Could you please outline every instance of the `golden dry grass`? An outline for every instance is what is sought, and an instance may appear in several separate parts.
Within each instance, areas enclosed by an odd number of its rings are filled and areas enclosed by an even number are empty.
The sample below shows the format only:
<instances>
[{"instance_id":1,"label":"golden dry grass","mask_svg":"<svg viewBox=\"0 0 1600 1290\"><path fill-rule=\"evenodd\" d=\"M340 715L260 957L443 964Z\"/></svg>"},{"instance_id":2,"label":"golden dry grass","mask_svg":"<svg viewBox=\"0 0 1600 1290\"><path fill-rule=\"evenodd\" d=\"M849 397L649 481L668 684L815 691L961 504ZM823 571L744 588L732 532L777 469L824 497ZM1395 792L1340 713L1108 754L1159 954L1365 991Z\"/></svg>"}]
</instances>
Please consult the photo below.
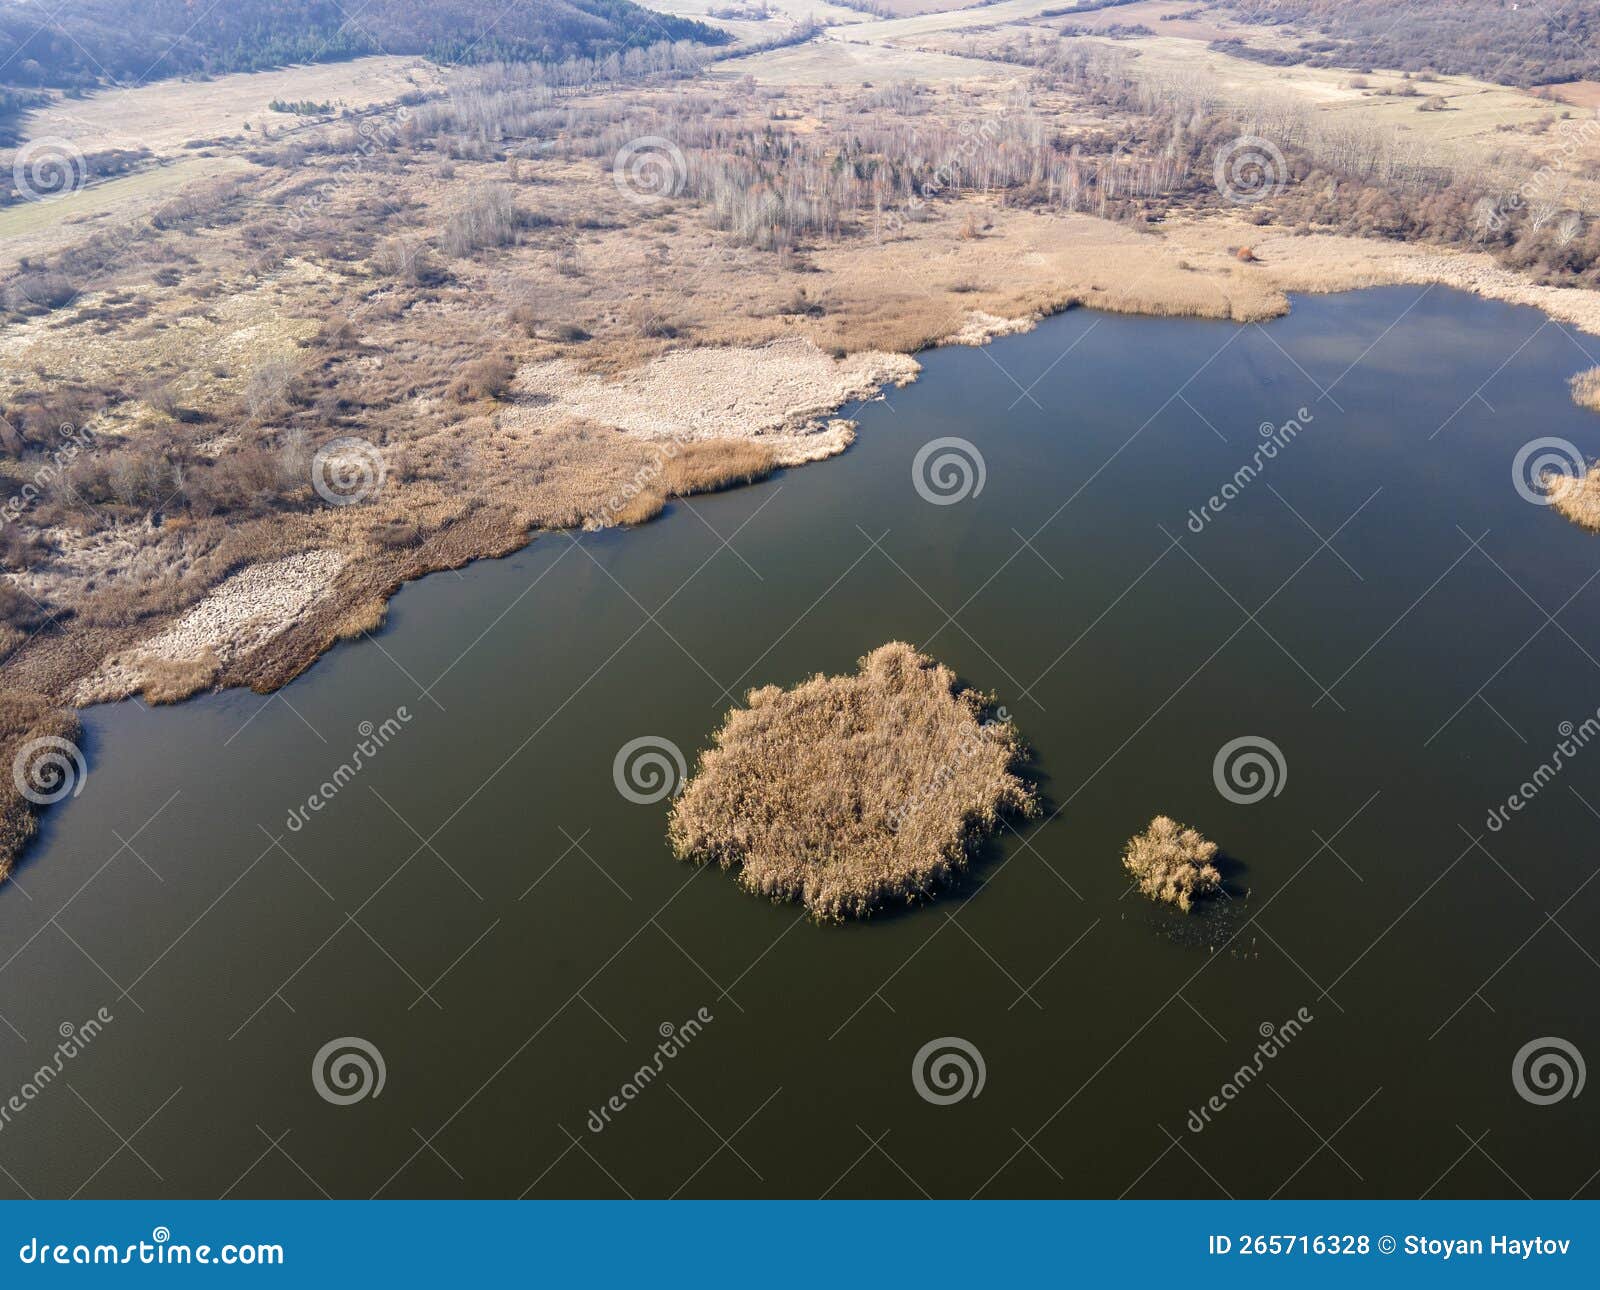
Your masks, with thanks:
<instances>
[{"instance_id":1,"label":"golden dry grass","mask_svg":"<svg viewBox=\"0 0 1600 1290\"><path fill-rule=\"evenodd\" d=\"M1573 400L1581 406L1600 412L1600 367L1576 375L1571 379L1570 386Z\"/></svg>"},{"instance_id":2,"label":"golden dry grass","mask_svg":"<svg viewBox=\"0 0 1600 1290\"><path fill-rule=\"evenodd\" d=\"M356 604L339 620L334 629L337 639L350 640L378 630L384 623L387 613L387 602L380 599L374 599Z\"/></svg>"},{"instance_id":3,"label":"golden dry grass","mask_svg":"<svg viewBox=\"0 0 1600 1290\"><path fill-rule=\"evenodd\" d=\"M653 483L641 488L611 514L615 523L626 526L642 524L660 515L669 497L692 495L750 483L769 475L777 464L771 447L756 441L740 439L719 439L689 442L675 447L670 457L664 459Z\"/></svg>"},{"instance_id":4,"label":"golden dry grass","mask_svg":"<svg viewBox=\"0 0 1600 1290\"><path fill-rule=\"evenodd\" d=\"M1570 521L1590 531L1600 532L1600 465L1596 465L1580 478L1554 472L1548 475L1545 482L1551 507Z\"/></svg>"},{"instance_id":5,"label":"golden dry grass","mask_svg":"<svg viewBox=\"0 0 1600 1290\"><path fill-rule=\"evenodd\" d=\"M985 719L988 698L959 685L953 672L902 642L889 642L859 660L859 673L834 677L816 676L788 691L771 685L750 691L747 707L732 711L673 808L668 834L679 857L736 871L743 887L777 901L799 901L819 921L868 916L880 906L920 902L965 868L977 843L997 828L1002 813L1032 814L1038 807L1033 789L1014 772L1022 758L1022 744L1009 718Z\"/></svg>"},{"instance_id":6,"label":"golden dry grass","mask_svg":"<svg viewBox=\"0 0 1600 1290\"><path fill-rule=\"evenodd\" d=\"M138 665L144 676L142 695L151 704L162 704L179 702L213 685L219 673L220 666L214 650L206 649L197 658L180 660L157 658L147 658L139 661Z\"/></svg>"},{"instance_id":7,"label":"golden dry grass","mask_svg":"<svg viewBox=\"0 0 1600 1290\"><path fill-rule=\"evenodd\" d=\"M774 455L769 447L759 442L741 439L699 441L685 444L663 469L663 481L670 495L686 496L753 482L766 477L774 469Z\"/></svg>"},{"instance_id":8,"label":"golden dry grass","mask_svg":"<svg viewBox=\"0 0 1600 1290\"><path fill-rule=\"evenodd\" d=\"M1135 878L1140 891L1153 898L1175 905L1188 913L1195 898L1214 894L1221 890L1221 874L1212 862L1219 848L1196 831L1165 816L1156 816L1145 831L1130 838L1123 855L1123 865Z\"/></svg>"}]
</instances>

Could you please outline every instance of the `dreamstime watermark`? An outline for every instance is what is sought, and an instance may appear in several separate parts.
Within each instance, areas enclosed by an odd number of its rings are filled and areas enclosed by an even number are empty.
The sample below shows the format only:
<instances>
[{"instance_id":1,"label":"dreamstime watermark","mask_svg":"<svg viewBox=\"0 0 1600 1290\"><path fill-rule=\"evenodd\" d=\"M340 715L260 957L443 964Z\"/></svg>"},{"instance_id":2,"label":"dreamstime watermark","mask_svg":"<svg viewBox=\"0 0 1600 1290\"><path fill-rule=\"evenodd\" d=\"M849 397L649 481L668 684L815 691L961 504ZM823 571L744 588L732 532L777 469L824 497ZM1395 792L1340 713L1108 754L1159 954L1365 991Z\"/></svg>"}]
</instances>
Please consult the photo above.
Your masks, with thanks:
<instances>
[{"instance_id":1,"label":"dreamstime watermark","mask_svg":"<svg viewBox=\"0 0 1600 1290\"><path fill-rule=\"evenodd\" d=\"M1262 1041L1255 1046L1253 1059L1240 1066L1199 1109L1191 1110L1186 1123L1191 1133L1200 1134L1210 1123L1213 1115L1220 1115L1263 1070L1266 1064L1280 1054L1315 1017L1307 1007L1301 1006L1294 1016L1275 1026L1271 1021L1262 1022L1257 1029Z\"/></svg>"},{"instance_id":2,"label":"dreamstime watermark","mask_svg":"<svg viewBox=\"0 0 1600 1290\"><path fill-rule=\"evenodd\" d=\"M981 149L993 144L1002 131L1002 119L997 116L988 118L977 124L965 120L957 128L958 142L954 155L937 165L930 176L917 185L901 211L890 212L883 220L884 227L891 233L898 233L909 219L919 218L928 201L954 185L959 176L959 167Z\"/></svg>"},{"instance_id":3,"label":"dreamstime watermark","mask_svg":"<svg viewBox=\"0 0 1600 1290\"><path fill-rule=\"evenodd\" d=\"M94 1016L78 1024L68 1021L61 1022L57 1029L60 1039L51 1058L37 1068L0 1107L0 1131L42 1094L47 1087L63 1074L66 1064L79 1055L115 1017L102 1005Z\"/></svg>"},{"instance_id":4,"label":"dreamstime watermark","mask_svg":"<svg viewBox=\"0 0 1600 1290\"><path fill-rule=\"evenodd\" d=\"M604 528L617 523L632 504L640 495L652 490L664 472L666 463L676 458L687 444L694 441L694 436L681 435L653 445L651 457L635 471L633 476L608 498L607 502L593 518L590 526Z\"/></svg>"},{"instance_id":5,"label":"dreamstime watermark","mask_svg":"<svg viewBox=\"0 0 1600 1290\"><path fill-rule=\"evenodd\" d=\"M393 149L402 139L402 130L412 117L408 107L402 106L395 111L392 121L378 118L363 118L355 126L355 155L327 172L333 184L322 184L289 207L285 213L289 231L298 233L307 221L329 205L343 186L365 172L374 155L381 149Z\"/></svg>"},{"instance_id":6,"label":"dreamstime watermark","mask_svg":"<svg viewBox=\"0 0 1600 1290\"><path fill-rule=\"evenodd\" d=\"M1251 805L1282 792L1287 780L1287 764L1281 749L1271 740L1259 735L1246 735L1231 740L1220 748L1213 761L1213 780L1218 792L1229 801L1241 805Z\"/></svg>"},{"instance_id":7,"label":"dreamstime watermark","mask_svg":"<svg viewBox=\"0 0 1600 1290\"><path fill-rule=\"evenodd\" d=\"M1491 809L1486 817L1486 828L1491 832L1499 833L1514 813L1520 813L1567 765L1593 739L1600 734L1600 709L1594 715L1587 717L1578 726L1567 720L1557 727L1560 738L1549 758L1538 766L1530 777L1500 805Z\"/></svg>"},{"instance_id":8,"label":"dreamstime watermark","mask_svg":"<svg viewBox=\"0 0 1600 1290\"><path fill-rule=\"evenodd\" d=\"M311 1072L313 1088L324 1101L337 1106L349 1106L370 1097L376 1100L386 1083L386 1064L380 1051L372 1042L357 1036L342 1036L329 1041L320 1048L313 1058Z\"/></svg>"},{"instance_id":9,"label":"dreamstime watermark","mask_svg":"<svg viewBox=\"0 0 1600 1290\"><path fill-rule=\"evenodd\" d=\"M628 801L641 805L653 804L675 794L680 790L687 775L687 765L681 750L670 740L662 736L646 735L631 740L619 749L613 760L613 778L616 789Z\"/></svg>"},{"instance_id":10,"label":"dreamstime watermark","mask_svg":"<svg viewBox=\"0 0 1600 1290\"><path fill-rule=\"evenodd\" d=\"M71 141L58 137L46 136L28 141L18 149L13 159L12 174L15 187L22 199L28 201L47 201L67 196L80 190L88 180L87 163L83 153Z\"/></svg>"},{"instance_id":11,"label":"dreamstime watermark","mask_svg":"<svg viewBox=\"0 0 1600 1290\"><path fill-rule=\"evenodd\" d=\"M1569 1041L1561 1037L1547 1036L1532 1040L1521 1047L1513 1058L1511 1071L1513 1087L1521 1098L1533 1105L1546 1106L1570 1098L1575 1100L1581 1093L1586 1081L1586 1067L1581 1052Z\"/></svg>"},{"instance_id":12,"label":"dreamstime watermark","mask_svg":"<svg viewBox=\"0 0 1600 1290\"><path fill-rule=\"evenodd\" d=\"M57 434L62 443L52 449L47 460L37 466L31 478L0 506L0 527L13 523L44 493L58 480L63 477L82 452L94 445L94 433L85 427L64 423L58 427Z\"/></svg>"},{"instance_id":13,"label":"dreamstime watermark","mask_svg":"<svg viewBox=\"0 0 1600 1290\"><path fill-rule=\"evenodd\" d=\"M1588 470L1586 460L1576 445L1563 438L1548 436L1529 441L1518 450L1513 459L1511 475L1514 488L1522 499L1534 505L1549 506L1555 500L1551 490L1556 478L1582 479Z\"/></svg>"},{"instance_id":14,"label":"dreamstime watermark","mask_svg":"<svg viewBox=\"0 0 1600 1290\"><path fill-rule=\"evenodd\" d=\"M943 1106L979 1097L986 1082L986 1065L980 1051L968 1040L955 1036L945 1036L928 1041L915 1054L910 1068L913 1088L923 1100L932 1104Z\"/></svg>"},{"instance_id":15,"label":"dreamstime watermark","mask_svg":"<svg viewBox=\"0 0 1600 1290\"><path fill-rule=\"evenodd\" d=\"M1555 155L1548 157L1542 165L1515 189L1494 199L1483 198L1473 212L1477 223L1485 232L1498 231L1504 227L1510 214L1526 207L1548 208L1548 217L1553 218L1558 209L1559 199L1571 177L1565 163L1582 160L1585 149L1600 138L1600 114L1579 121L1561 120L1556 128L1560 140ZM1546 212L1542 209L1537 214L1543 219Z\"/></svg>"},{"instance_id":16,"label":"dreamstime watermark","mask_svg":"<svg viewBox=\"0 0 1600 1290\"><path fill-rule=\"evenodd\" d=\"M631 139L617 152L613 164L613 179L620 192L636 203L645 204L660 198L678 196L685 190L688 177L688 163L681 149L670 139L656 134Z\"/></svg>"},{"instance_id":17,"label":"dreamstime watermark","mask_svg":"<svg viewBox=\"0 0 1600 1290\"><path fill-rule=\"evenodd\" d=\"M912 462L911 475L915 491L924 501L937 506L953 505L981 494L986 481L986 463L976 445L964 438L948 436L931 440L919 449Z\"/></svg>"},{"instance_id":18,"label":"dreamstime watermark","mask_svg":"<svg viewBox=\"0 0 1600 1290\"><path fill-rule=\"evenodd\" d=\"M1237 469L1231 479L1223 484L1198 510L1190 509L1186 523L1190 531L1198 535L1214 517L1220 515L1234 499L1263 472L1267 463L1273 460L1296 439L1302 430L1315 419L1314 414L1305 407L1296 408L1295 416L1278 425L1263 421L1258 428L1261 440L1248 460Z\"/></svg>"},{"instance_id":19,"label":"dreamstime watermark","mask_svg":"<svg viewBox=\"0 0 1600 1290\"><path fill-rule=\"evenodd\" d=\"M979 723L976 730L963 731L957 760L944 762L914 796L904 802L890 814L888 825L890 832L897 834L906 818L937 794L941 788L956 776L960 762L989 745L985 735L991 728L1009 723L1010 715L1005 706L998 706L992 714Z\"/></svg>"},{"instance_id":20,"label":"dreamstime watermark","mask_svg":"<svg viewBox=\"0 0 1600 1290\"><path fill-rule=\"evenodd\" d=\"M670 1022L662 1022L657 1029L662 1041L657 1045L652 1060L638 1068L598 1110L591 1110L586 1125L592 1133L599 1134L609 1125L612 1116L620 1113L646 1089L663 1070L666 1063L675 1057L714 1020L714 1014L702 1005L693 1016L677 1026Z\"/></svg>"},{"instance_id":21,"label":"dreamstime watermark","mask_svg":"<svg viewBox=\"0 0 1600 1290\"><path fill-rule=\"evenodd\" d=\"M80 794L88 774L85 758L76 743L59 736L41 736L28 742L18 749L13 761L13 783L19 793L35 805L46 806Z\"/></svg>"},{"instance_id":22,"label":"dreamstime watermark","mask_svg":"<svg viewBox=\"0 0 1600 1290\"><path fill-rule=\"evenodd\" d=\"M331 506L342 507L364 502L380 493L386 478L386 465L380 450L367 440L352 435L330 441L316 452L311 465L311 481L315 493Z\"/></svg>"},{"instance_id":23,"label":"dreamstime watermark","mask_svg":"<svg viewBox=\"0 0 1600 1290\"><path fill-rule=\"evenodd\" d=\"M1289 167L1280 149L1271 141L1257 135L1240 135L1218 149L1214 157L1213 179L1218 192L1228 201L1237 205L1253 204L1280 191L1289 180Z\"/></svg>"},{"instance_id":24,"label":"dreamstime watermark","mask_svg":"<svg viewBox=\"0 0 1600 1290\"><path fill-rule=\"evenodd\" d=\"M413 718L407 707L401 704L394 714L376 726L370 721L362 721L357 728L360 739L344 762L310 794L303 805L290 809L286 821L287 830L297 833L309 822L311 815L324 809Z\"/></svg>"},{"instance_id":25,"label":"dreamstime watermark","mask_svg":"<svg viewBox=\"0 0 1600 1290\"><path fill-rule=\"evenodd\" d=\"M227 1243L217 1247L207 1244L172 1243L170 1229L162 1225L154 1228L149 1239L125 1245L101 1241L92 1245L84 1242L65 1243L46 1238L43 1242L36 1236L19 1248L18 1256L20 1263L57 1266L127 1266L132 1265L187 1266L283 1265L286 1252L282 1244L246 1243Z\"/></svg>"}]
</instances>

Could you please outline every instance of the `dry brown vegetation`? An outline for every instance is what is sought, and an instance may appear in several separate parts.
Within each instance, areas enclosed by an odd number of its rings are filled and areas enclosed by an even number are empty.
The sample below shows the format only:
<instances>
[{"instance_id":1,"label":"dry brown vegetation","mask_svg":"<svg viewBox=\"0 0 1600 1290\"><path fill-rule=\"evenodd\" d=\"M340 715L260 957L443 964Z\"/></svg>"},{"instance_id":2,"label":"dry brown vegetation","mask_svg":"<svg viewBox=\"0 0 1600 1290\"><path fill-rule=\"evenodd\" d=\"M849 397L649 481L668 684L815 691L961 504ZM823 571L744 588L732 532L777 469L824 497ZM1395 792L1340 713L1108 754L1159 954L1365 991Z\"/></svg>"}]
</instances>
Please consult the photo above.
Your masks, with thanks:
<instances>
[{"instance_id":1,"label":"dry brown vegetation","mask_svg":"<svg viewBox=\"0 0 1600 1290\"><path fill-rule=\"evenodd\" d=\"M665 455L653 482L644 486L614 511L615 523L634 526L660 515L668 498L712 491L753 482L769 475L776 466L773 450L765 444L747 439L713 439L674 445L670 456Z\"/></svg>"},{"instance_id":2,"label":"dry brown vegetation","mask_svg":"<svg viewBox=\"0 0 1600 1290\"><path fill-rule=\"evenodd\" d=\"M138 665L145 678L141 694L151 704L161 704L178 702L208 688L215 682L220 666L214 650L206 649L196 658L185 660L147 658L138 660Z\"/></svg>"},{"instance_id":3,"label":"dry brown vegetation","mask_svg":"<svg viewBox=\"0 0 1600 1290\"><path fill-rule=\"evenodd\" d=\"M81 728L75 712L36 697L0 690L0 748L4 748L6 773L0 776L0 881L9 875L17 857L38 828L34 805L17 789L13 757L35 740L52 738L76 741L81 737ZM27 777L25 766L22 771L24 782L36 782ZM46 791L53 791L54 785L45 783Z\"/></svg>"},{"instance_id":4,"label":"dry brown vegetation","mask_svg":"<svg viewBox=\"0 0 1600 1290\"><path fill-rule=\"evenodd\" d=\"M1193 829L1165 816L1156 816L1146 830L1130 839L1123 854L1123 865L1135 878L1139 890L1146 895L1189 912L1196 898L1215 894L1221 890L1221 874L1213 862L1219 847Z\"/></svg>"},{"instance_id":5,"label":"dry brown vegetation","mask_svg":"<svg viewBox=\"0 0 1600 1290\"><path fill-rule=\"evenodd\" d=\"M890 642L861 659L859 673L834 677L816 676L788 691L771 685L750 691L745 708L733 710L672 810L669 834L679 857L735 870L743 887L777 901L799 901L818 920L866 917L879 907L920 902L965 869L978 844L998 827L1002 813L1030 814L1037 809L1034 791L1015 773L1023 755L1020 740L1009 719L986 719L988 699L959 685L953 672L900 642Z\"/></svg>"},{"instance_id":6,"label":"dry brown vegetation","mask_svg":"<svg viewBox=\"0 0 1600 1290\"><path fill-rule=\"evenodd\" d=\"M1600 368L1594 368L1573 377L1570 384L1573 399L1578 405L1600 412Z\"/></svg>"},{"instance_id":7,"label":"dry brown vegetation","mask_svg":"<svg viewBox=\"0 0 1600 1290\"><path fill-rule=\"evenodd\" d=\"M1600 466L1594 466L1581 476L1570 476L1560 472L1550 472L1544 481L1551 507L1559 514L1581 527L1593 532L1600 532Z\"/></svg>"}]
</instances>

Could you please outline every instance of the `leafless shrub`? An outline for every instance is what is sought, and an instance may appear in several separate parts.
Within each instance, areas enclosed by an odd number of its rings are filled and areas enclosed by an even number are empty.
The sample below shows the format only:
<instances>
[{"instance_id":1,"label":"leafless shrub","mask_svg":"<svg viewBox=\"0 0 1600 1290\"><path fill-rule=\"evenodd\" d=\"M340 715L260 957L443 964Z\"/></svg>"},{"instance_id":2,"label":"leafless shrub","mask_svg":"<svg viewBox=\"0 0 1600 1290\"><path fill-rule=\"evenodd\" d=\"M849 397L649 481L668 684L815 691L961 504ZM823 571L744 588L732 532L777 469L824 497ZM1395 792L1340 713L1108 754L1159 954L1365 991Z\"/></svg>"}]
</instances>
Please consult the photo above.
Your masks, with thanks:
<instances>
[{"instance_id":1,"label":"leafless shrub","mask_svg":"<svg viewBox=\"0 0 1600 1290\"><path fill-rule=\"evenodd\" d=\"M441 235L441 248L452 257L465 257L482 248L510 245L515 240L521 221L515 203L514 190L506 183L491 183L476 191L451 213Z\"/></svg>"},{"instance_id":2,"label":"leafless shrub","mask_svg":"<svg viewBox=\"0 0 1600 1290\"><path fill-rule=\"evenodd\" d=\"M484 398L500 399L509 392L516 369L514 362L506 355L487 355L469 362L462 370L461 374L450 386L450 395L458 402Z\"/></svg>"},{"instance_id":3,"label":"leafless shrub","mask_svg":"<svg viewBox=\"0 0 1600 1290\"><path fill-rule=\"evenodd\" d=\"M285 410L288 405L296 373L294 365L285 357L273 357L265 360L256 367L246 381L243 393L245 407L250 417L257 422L268 420Z\"/></svg>"},{"instance_id":4,"label":"leafless shrub","mask_svg":"<svg viewBox=\"0 0 1600 1290\"><path fill-rule=\"evenodd\" d=\"M381 274L398 279L411 286L423 287L436 285L445 279L445 273L436 263L429 249L419 242L394 237L385 239L375 248L372 258L373 267Z\"/></svg>"},{"instance_id":5,"label":"leafless shrub","mask_svg":"<svg viewBox=\"0 0 1600 1290\"><path fill-rule=\"evenodd\" d=\"M73 300L77 292L72 282L64 273L54 271L20 274L7 283L0 294L0 300L7 309L15 311L50 310L61 308Z\"/></svg>"}]
</instances>

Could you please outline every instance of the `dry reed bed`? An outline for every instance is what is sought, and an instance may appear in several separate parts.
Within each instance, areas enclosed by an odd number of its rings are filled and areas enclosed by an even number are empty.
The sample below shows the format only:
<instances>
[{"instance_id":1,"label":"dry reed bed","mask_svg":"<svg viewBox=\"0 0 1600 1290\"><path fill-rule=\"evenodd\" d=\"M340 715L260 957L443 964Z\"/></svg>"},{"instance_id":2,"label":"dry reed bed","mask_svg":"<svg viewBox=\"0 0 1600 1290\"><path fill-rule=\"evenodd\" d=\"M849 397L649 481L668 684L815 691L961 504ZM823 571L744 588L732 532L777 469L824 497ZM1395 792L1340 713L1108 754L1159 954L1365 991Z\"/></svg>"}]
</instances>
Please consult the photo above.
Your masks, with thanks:
<instances>
[{"instance_id":1,"label":"dry reed bed","mask_svg":"<svg viewBox=\"0 0 1600 1290\"><path fill-rule=\"evenodd\" d=\"M976 846L997 828L1004 812L1027 816L1038 811L1035 791L1016 773L1024 751L1010 719L988 717L988 697L961 687L952 671L901 642L889 642L861 658L857 674L813 678L787 691L772 685L750 691L745 708L732 710L672 811L668 835L679 858L734 870L744 888L777 901L799 901L819 921L866 917L883 906L913 904L930 897L966 867Z\"/></svg>"},{"instance_id":2,"label":"dry reed bed","mask_svg":"<svg viewBox=\"0 0 1600 1290\"><path fill-rule=\"evenodd\" d=\"M1571 379L1570 386L1573 400L1581 406L1600 412L1600 366L1576 375Z\"/></svg>"},{"instance_id":3,"label":"dry reed bed","mask_svg":"<svg viewBox=\"0 0 1600 1290\"><path fill-rule=\"evenodd\" d=\"M1154 899L1175 905L1186 913L1190 911L1194 900L1221 892L1221 874L1213 862L1218 850L1217 844L1206 839L1197 831L1166 816L1156 816L1146 830L1128 840L1123 856L1123 865L1134 877L1140 892Z\"/></svg>"},{"instance_id":4,"label":"dry reed bed","mask_svg":"<svg viewBox=\"0 0 1600 1290\"><path fill-rule=\"evenodd\" d=\"M1600 532L1600 463L1580 477L1554 472L1548 475L1544 481L1552 509L1572 522L1592 532Z\"/></svg>"},{"instance_id":5,"label":"dry reed bed","mask_svg":"<svg viewBox=\"0 0 1600 1290\"><path fill-rule=\"evenodd\" d=\"M59 790L69 794L79 781L75 775L64 781L38 769L51 761L49 743L56 741L75 742L81 738L81 728L76 713L37 697L0 691L0 744L6 752L7 773L0 776L0 881L9 875L20 852L37 832L38 825L33 803L23 795L20 785L26 785L35 792L43 791L51 801ZM54 768L58 772L70 772L70 765L57 761Z\"/></svg>"}]
</instances>

